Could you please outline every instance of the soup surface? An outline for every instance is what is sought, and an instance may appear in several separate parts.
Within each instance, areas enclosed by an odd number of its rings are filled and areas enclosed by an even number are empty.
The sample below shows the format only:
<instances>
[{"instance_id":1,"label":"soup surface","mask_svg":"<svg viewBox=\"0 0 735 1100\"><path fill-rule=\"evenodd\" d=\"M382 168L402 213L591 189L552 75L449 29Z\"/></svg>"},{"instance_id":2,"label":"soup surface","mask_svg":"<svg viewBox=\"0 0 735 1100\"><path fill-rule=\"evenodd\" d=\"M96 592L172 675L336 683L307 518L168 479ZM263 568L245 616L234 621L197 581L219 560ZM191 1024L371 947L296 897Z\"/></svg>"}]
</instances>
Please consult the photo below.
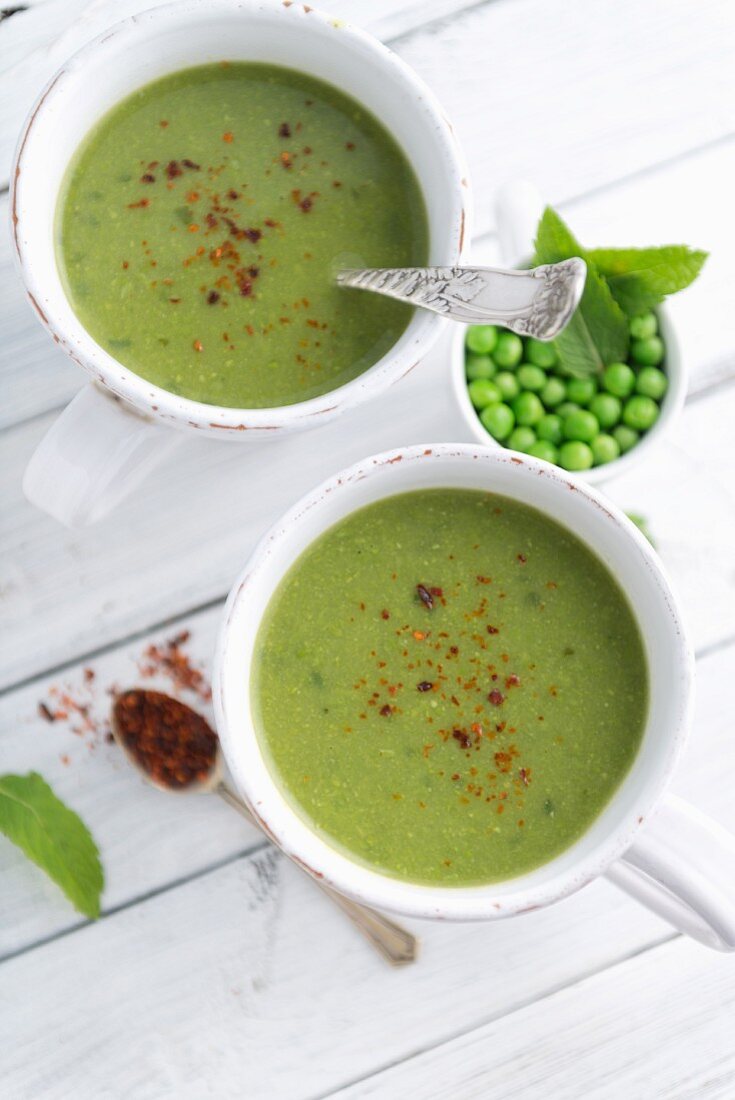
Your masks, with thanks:
<instances>
[{"instance_id":1,"label":"soup surface","mask_svg":"<svg viewBox=\"0 0 735 1100\"><path fill-rule=\"evenodd\" d=\"M385 499L352 514L317 539L290 569L274 595L258 634L251 690L258 735L278 783L293 806L329 842L365 864L403 880L459 886L503 880L543 864L572 844L600 813L631 766L641 740L647 712L647 669L642 639L628 602L610 573L580 540L538 511L504 497L474 490L420 490Z\"/></svg>"},{"instance_id":2,"label":"soup surface","mask_svg":"<svg viewBox=\"0 0 735 1100\"><path fill-rule=\"evenodd\" d=\"M73 309L92 337L121 363L164 389L207 403L244 408L286 405L322 394L354 378L382 357L404 332L413 311L402 302L335 286L334 272L338 266L409 266L427 263L428 229L422 194L411 167L391 135L363 107L328 84L288 69L253 63L225 63L184 70L147 85L112 109L91 132L73 159L60 194L57 216L58 262Z\"/></svg>"}]
</instances>

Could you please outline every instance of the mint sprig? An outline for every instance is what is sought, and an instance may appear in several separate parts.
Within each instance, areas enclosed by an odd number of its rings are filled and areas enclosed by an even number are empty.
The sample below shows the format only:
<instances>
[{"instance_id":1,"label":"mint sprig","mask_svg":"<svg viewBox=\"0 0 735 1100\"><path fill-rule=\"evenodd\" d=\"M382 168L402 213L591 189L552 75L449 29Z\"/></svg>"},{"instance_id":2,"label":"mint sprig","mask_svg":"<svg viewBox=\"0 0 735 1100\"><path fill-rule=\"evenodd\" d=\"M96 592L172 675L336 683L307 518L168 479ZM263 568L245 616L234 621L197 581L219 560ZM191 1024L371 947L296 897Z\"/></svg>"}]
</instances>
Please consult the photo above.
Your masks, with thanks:
<instances>
[{"instance_id":1,"label":"mint sprig","mask_svg":"<svg viewBox=\"0 0 735 1100\"><path fill-rule=\"evenodd\" d=\"M535 264L555 263L578 255L587 263L587 275L583 296L571 321L554 342L562 368L568 374L579 377L601 372L607 365L627 360L629 347L629 318L648 311L661 303L665 297L689 286L697 277L708 254L680 244L645 248L599 248L585 251L558 214L547 206L539 222L535 244Z\"/></svg>"},{"instance_id":2,"label":"mint sprig","mask_svg":"<svg viewBox=\"0 0 735 1100\"><path fill-rule=\"evenodd\" d=\"M98 918L100 911L100 896L105 881L97 847L88 829L77 815L58 799L51 788L38 773L32 772L27 775L0 775L0 831L14 843L58 885L77 909L90 918Z\"/></svg>"},{"instance_id":3,"label":"mint sprig","mask_svg":"<svg viewBox=\"0 0 735 1100\"><path fill-rule=\"evenodd\" d=\"M555 263L577 255L587 262L587 276L581 301L571 320L555 342L562 365L569 374L580 376L602 371L605 366L613 362L624 361L628 354L629 332L626 317L594 264L559 215L551 208L547 206L539 222L535 244L535 264Z\"/></svg>"},{"instance_id":4,"label":"mint sprig","mask_svg":"<svg viewBox=\"0 0 735 1100\"><path fill-rule=\"evenodd\" d=\"M625 313L631 316L644 312L661 303L665 297L688 287L697 277L709 253L700 250L695 250L683 245L666 245L658 247L593 249L588 252L588 256L607 283L613 296Z\"/></svg>"}]
</instances>

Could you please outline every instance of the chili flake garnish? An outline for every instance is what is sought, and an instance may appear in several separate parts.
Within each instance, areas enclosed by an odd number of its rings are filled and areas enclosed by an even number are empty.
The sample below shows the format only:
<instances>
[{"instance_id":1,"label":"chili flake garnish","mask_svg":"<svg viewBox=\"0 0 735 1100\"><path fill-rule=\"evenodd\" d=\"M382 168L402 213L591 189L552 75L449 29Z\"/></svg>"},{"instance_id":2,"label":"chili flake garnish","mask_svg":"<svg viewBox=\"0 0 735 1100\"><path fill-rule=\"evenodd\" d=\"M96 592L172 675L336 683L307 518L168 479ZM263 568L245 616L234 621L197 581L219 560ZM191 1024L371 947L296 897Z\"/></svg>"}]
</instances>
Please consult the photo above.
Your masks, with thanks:
<instances>
[{"instance_id":1,"label":"chili flake garnish","mask_svg":"<svg viewBox=\"0 0 735 1100\"><path fill-rule=\"evenodd\" d=\"M228 130L222 135L222 139L225 143L229 144L233 142L234 138L234 134Z\"/></svg>"},{"instance_id":2,"label":"chili flake garnish","mask_svg":"<svg viewBox=\"0 0 735 1100\"><path fill-rule=\"evenodd\" d=\"M385 704L380 710L379 712L381 716L389 716L393 713L393 709L390 704Z\"/></svg>"},{"instance_id":3,"label":"chili flake garnish","mask_svg":"<svg viewBox=\"0 0 735 1100\"><path fill-rule=\"evenodd\" d=\"M278 136L282 138L287 138L291 136L291 130L290 126L288 122L283 122L279 127Z\"/></svg>"},{"instance_id":4,"label":"chili flake garnish","mask_svg":"<svg viewBox=\"0 0 735 1100\"><path fill-rule=\"evenodd\" d=\"M417 686L417 690L420 692L427 692L433 690L433 684L428 681L420 681Z\"/></svg>"},{"instance_id":5,"label":"chili flake garnish","mask_svg":"<svg viewBox=\"0 0 735 1100\"><path fill-rule=\"evenodd\" d=\"M502 704L505 700L505 696L497 689L493 689L488 695L488 699L493 705L498 706Z\"/></svg>"},{"instance_id":6,"label":"chili flake garnish","mask_svg":"<svg viewBox=\"0 0 735 1100\"><path fill-rule=\"evenodd\" d=\"M428 588L419 582L416 587L417 592L421 602L425 605L428 610L433 610L434 604L434 599Z\"/></svg>"},{"instance_id":7,"label":"chili flake garnish","mask_svg":"<svg viewBox=\"0 0 735 1100\"><path fill-rule=\"evenodd\" d=\"M452 736L460 745L464 749L469 749L472 744L472 740L465 730L455 729L452 732Z\"/></svg>"}]
</instances>

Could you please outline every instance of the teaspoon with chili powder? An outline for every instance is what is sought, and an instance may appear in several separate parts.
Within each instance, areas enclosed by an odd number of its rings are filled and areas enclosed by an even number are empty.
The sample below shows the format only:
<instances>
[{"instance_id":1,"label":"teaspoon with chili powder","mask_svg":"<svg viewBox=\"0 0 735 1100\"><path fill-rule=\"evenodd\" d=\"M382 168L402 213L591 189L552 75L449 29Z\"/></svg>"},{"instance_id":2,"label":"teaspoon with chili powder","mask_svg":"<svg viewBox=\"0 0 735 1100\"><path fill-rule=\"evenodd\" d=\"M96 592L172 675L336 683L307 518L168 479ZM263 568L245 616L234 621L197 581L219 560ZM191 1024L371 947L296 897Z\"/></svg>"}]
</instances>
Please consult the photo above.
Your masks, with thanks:
<instances>
[{"instance_id":1,"label":"teaspoon with chili powder","mask_svg":"<svg viewBox=\"0 0 735 1100\"><path fill-rule=\"evenodd\" d=\"M259 825L241 798L224 782L222 754L217 736L203 717L183 703L162 693L138 689L118 693L112 711L111 727L114 738L129 762L148 782L160 790L172 793L212 792L218 795L258 829ZM413 935L385 916L340 894L321 881L314 879L315 883L337 904L359 930L392 966L402 966L413 962L417 957L418 942Z\"/></svg>"}]
</instances>

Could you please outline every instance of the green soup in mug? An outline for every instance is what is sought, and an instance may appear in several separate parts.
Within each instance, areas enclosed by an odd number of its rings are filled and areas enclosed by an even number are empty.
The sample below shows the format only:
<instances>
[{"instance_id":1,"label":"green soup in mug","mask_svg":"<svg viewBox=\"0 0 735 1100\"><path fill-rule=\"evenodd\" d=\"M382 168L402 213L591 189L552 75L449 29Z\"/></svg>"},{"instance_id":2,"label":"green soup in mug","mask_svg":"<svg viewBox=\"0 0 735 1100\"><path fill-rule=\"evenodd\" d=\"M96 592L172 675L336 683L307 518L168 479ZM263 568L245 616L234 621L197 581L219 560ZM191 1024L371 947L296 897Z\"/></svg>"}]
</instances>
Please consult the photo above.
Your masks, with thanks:
<instances>
[{"instance_id":1,"label":"green soup in mug","mask_svg":"<svg viewBox=\"0 0 735 1100\"><path fill-rule=\"evenodd\" d=\"M67 171L57 209L58 264L73 309L92 337L121 363L161 388L205 403L244 408L290 405L325 393L355 378L389 351L406 328L413 311L400 302L336 287L333 276L338 266L386 267L424 265L428 258L428 225L422 194L413 170L392 136L365 108L333 87L296 71L264 64L232 62L185 69L145 86L112 109L86 138Z\"/></svg>"},{"instance_id":2,"label":"green soup in mug","mask_svg":"<svg viewBox=\"0 0 735 1100\"><path fill-rule=\"evenodd\" d=\"M357 511L324 533L299 557L274 594L259 631L251 689L258 738L284 795L300 815L331 844L382 873L419 883L459 886L495 882L532 870L570 847L600 814L630 768L642 739L648 704L648 672L641 636L627 599L603 564L578 538L535 509L501 496L469 490L431 489L390 497Z\"/></svg>"}]
</instances>

